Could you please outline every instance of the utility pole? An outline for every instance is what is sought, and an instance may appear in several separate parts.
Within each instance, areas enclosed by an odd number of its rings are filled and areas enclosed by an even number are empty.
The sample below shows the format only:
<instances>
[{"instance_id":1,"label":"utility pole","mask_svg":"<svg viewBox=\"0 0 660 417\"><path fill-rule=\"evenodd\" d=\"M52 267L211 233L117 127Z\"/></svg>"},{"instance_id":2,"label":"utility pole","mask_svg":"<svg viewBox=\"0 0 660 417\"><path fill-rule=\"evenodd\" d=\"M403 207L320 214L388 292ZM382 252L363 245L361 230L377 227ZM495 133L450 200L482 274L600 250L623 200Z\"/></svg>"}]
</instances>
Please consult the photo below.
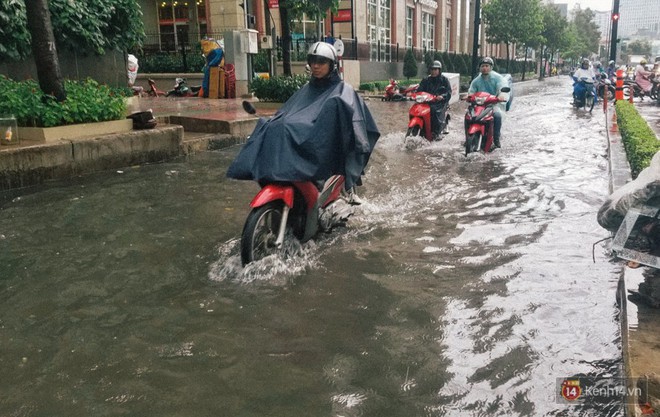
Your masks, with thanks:
<instances>
[{"instance_id":1,"label":"utility pole","mask_svg":"<svg viewBox=\"0 0 660 417\"><path fill-rule=\"evenodd\" d=\"M610 51L610 60L614 60L616 63L617 49L617 36L618 22L620 17L619 10L619 0L613 0L613 5L611 17L611 28Z\"/></svg>"},{"instance_id":2,"label":"utility pole","mask_svg":"<svg viewBox=\"0 0 660 417\"><path fill-rule=\"evenodd\" d=\"M474 21L473 39L472 58L471 79L475 79L477 75L478 59L479 40L480 24L480 0L475 0Z\"/></svg>"}]
</instances>

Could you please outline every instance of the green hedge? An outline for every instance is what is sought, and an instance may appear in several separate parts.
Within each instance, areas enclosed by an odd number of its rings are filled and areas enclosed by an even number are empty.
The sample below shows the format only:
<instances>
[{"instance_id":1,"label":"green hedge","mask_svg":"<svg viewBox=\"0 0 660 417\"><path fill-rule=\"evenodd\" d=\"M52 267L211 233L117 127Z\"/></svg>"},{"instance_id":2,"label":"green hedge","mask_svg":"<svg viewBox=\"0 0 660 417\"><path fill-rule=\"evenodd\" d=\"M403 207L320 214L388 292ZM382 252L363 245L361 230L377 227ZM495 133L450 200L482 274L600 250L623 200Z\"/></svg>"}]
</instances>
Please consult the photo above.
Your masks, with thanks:
<instances>
[{"instance_id":1,"label":"green hedge","mask_svg":"<svg viewBox=\"0 0 660 417\"><path fill-rule=\"evenodd\" d=\"M13 115L17 120L18 126L27 127L50 127L73 124L117 120L124 118L126 109L126 103L124 98L133 94L126 88L112 88L106 85L102 85L91 79L80 81L64 80L64 87L68 98L63 102L57 102L54 97L43 93L35 80L28 80L20 82L14 81L0 74L0 115Z\"/></svg>"},{"instance_id":2,"label":"green hedge","mask_svg":"<svg viewBox=\"0 0 660 417\"><path fill-rule=\"evenodd\" d=\"M279 76L268 79L257 78L253 79L250 89L260 101L269 102L285 102L297 91L308 82L309 78L310 77L298 74L291 77Z\"/></svg>"},{"instance_id":3,"label":"green hedge","mask_svg":"<svg viewBox=\"0 0 660 417\"><path fill-rule=\"evenodd\" d=\"M626 152L631 168L633 178L636 178L640 171L649 166L651 159L660 149L660 142L645 120L639 114L632 104L624 100L616 100L616 107L617 119Z\"/></svg>"}]
</instances>

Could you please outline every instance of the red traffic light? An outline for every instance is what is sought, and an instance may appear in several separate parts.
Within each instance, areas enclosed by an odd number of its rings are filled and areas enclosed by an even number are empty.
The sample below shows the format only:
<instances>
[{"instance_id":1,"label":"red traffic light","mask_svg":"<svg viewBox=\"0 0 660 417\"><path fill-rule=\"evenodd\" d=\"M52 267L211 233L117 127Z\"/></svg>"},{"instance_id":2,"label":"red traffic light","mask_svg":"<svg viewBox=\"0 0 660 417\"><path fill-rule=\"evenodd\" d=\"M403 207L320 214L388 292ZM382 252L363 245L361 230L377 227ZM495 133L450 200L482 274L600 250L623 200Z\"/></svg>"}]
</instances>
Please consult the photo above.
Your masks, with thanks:
<instances>
[{"instance_id":1,"label":"red traffic light","mask_svg":"<svg viewBox=\"0 0 660 417\"><path fill-rule=\"evenodd\" d=\"M612 13L612 20L617 21L619 19L619 15L618 13L614 13L613 15Z\"/></svg>"}]
</instances>

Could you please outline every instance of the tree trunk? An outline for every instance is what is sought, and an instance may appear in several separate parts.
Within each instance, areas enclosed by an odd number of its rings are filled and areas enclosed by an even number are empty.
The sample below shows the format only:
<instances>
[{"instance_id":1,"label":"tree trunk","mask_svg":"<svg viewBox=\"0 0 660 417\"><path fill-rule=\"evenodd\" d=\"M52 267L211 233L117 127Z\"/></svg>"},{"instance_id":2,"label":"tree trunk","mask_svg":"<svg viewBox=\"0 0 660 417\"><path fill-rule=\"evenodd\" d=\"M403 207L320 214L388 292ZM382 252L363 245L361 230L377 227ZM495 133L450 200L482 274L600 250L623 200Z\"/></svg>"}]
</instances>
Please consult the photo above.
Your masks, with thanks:
<instances>
[{"instance_id":1,"label":"tree trunk","mask_svg":"<svg viewBox=\"0 0 660 417\"><path fill-rule=\"evenodd\" d=\"M291 36L289 15L287 2L280 0L279 7L281 23L282 43L282 49L283 71L284 75L289 77L292 75L291 62Z\"/></svg>"},{"instance_id":2,"label":"tree trunk","mask_svg":"<svg viewBox=\"0 0 660 417\"><path fill-rule=\"evenodd\" d=\"M28 26L32 38L31 47L37 70L37 74L41 90L47 94L53 95L60 102L66 100L66 93L64 89L50 17L47 0L30 0L25 2Z\"/></svg>"},{"instance_id":3,"label":"tree trunk","mask_svg":"<svg viewBox=\"0 0 660 417\"><path fill-rule=\"evenodd\" d=\"M506 72L509 73L510 73L510 51L509 53L510 47L510 43L507 42L506 45Z\"/></svg>"},{"instance_id":4,"label":"tree trunk","mask_svg":"<svg viewBox=\"0 0 660 417\"><path fill-rule=\"evenodd\" d=\"M525 81L526 71L527 62L528 54L528 47L525 43L525 55L523 68L522 75L522 81Z\"/></svg>"}]
</instances>

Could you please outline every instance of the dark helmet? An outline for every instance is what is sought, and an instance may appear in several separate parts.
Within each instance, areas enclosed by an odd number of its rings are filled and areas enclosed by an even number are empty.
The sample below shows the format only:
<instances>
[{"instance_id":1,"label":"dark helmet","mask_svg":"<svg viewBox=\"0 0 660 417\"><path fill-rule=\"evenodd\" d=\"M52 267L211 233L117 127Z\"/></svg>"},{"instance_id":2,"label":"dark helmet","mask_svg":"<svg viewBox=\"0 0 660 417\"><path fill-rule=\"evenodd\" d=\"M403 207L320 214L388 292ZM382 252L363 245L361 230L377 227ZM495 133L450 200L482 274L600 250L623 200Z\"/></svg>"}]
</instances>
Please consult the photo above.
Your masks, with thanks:
<instances>
[{"instance_id":1,"label":"dark helmet","mask_svg":"<svg viewBox=\"0 0 660 417\"><path fill-rule=\"evenodd\" d=\"M442 70L442 64L441 62L436 60L435 62L434 60L430 68L433 69L438 69Z\"/></svg>"},{"instance_id":2,"label":"dark helmet","mask_svg":"<svg viewBox=\"0 0 660 417\"><path fill-rule=\"evenodd\" d=\"M494 62L492 58L488 57L483 57L479 63L479 67L480 67L485 64L489 65L492 67L494 66Z\"/></svg>"},{"instance_id":3,"label":"dark helmet","mask_svg":"<svg viewBox=\"0 0 660 417\"><path fill-rule=\"evenodd\" d=\"M330 72L337 67L337 53L334 47L328 43L324 42L315 42L310 48L308 52L307 59L307 63L311 65L311 61L319 58L324 59L330 62Z\"/></svg>"}]
</instances>

